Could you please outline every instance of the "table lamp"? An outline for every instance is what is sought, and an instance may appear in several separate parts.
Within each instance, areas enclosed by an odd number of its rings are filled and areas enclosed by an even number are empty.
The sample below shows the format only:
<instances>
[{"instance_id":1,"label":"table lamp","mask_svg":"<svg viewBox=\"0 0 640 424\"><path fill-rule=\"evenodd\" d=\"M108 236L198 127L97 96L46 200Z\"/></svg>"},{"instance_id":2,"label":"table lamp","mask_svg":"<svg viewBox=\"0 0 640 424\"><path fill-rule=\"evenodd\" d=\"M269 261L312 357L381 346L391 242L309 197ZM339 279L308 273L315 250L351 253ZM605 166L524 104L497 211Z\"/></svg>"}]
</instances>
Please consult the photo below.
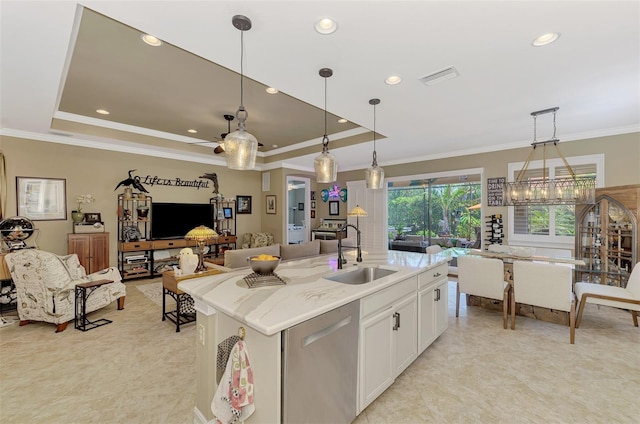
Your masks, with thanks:
<instances>
[{"instance_id":1,"label":"table lamp","mask_svg":"<svg viewBox=\"0 0 640 424\"><path fill-rule=\"evenodd\" d=\"M347 213L347 216L356 216L356 228L359 229L359 218L360 216L364 217L368 217L368 213L358 205L355 205L357 206Z\"/></svg>"},{"instance_id":2,"label":"table lamp","mask_svg":"<svg viewBox=\"0 0 640 424\"><path fill-rule=\"evenodd\" d=\"M198 250L199 262L195 272L199 272L206 271L203 258L205 242L216 239L218 235L215 230L212 229L203 225L191 229L186 235L184 239L191 240L195 240L197 244Z\"/></svg>"}]
</instances>

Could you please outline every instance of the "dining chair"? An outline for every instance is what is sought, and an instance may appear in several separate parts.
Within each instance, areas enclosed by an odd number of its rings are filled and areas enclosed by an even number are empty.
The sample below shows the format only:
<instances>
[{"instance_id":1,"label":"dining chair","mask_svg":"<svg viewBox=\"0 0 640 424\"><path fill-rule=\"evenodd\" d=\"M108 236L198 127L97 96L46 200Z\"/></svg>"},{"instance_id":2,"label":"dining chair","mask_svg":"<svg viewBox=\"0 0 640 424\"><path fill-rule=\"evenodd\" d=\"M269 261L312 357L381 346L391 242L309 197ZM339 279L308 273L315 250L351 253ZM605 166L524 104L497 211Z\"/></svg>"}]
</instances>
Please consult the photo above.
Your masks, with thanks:
<instances>
[{"instance_id":1,"label":"dining chair","mask_svg":"<svg viewBox=\"0 0 640 424\"><path fill-rule=\"evenodd\" d=\"M638 328L638 313L640 310L640 262L638 262L632 270L625 288L594 283L579 282L575 284L575 292L579 302L579 309L576 322L576 328L580 326L583 311L586 304L589 303L623 309L631 311L634 326Z\"/></svg>"},{"instance_id":2,"label":"dining chair","mask_svg":"<svg viewBox=\"0 0 640 424\"><path fill-rule=\"evenodd\" d=\"M519 261L513 261L513 291L511 299L511 328L515 330L515 321L516 303L520 303L568 312L570 323L570 343L575 344L575 326L576 299L572 289L572 269L568 267L554 264Z\"/></svg>"},{"instance_id":3,"label":"dining chair","mask_svg":"<svg viewBox=\"0 0 640 424\"><path fill-rule=\"evenodd\" d=\"M503 329L507 328L508 311L511 288L510 283L504 280L504 268L502 260L498 259L469 256L461 256L457 257L458 277L456 295L456 317L459 316L460 293L463 292L468 295L474 295L503 301Z\"/></svg>"}]
</instances>

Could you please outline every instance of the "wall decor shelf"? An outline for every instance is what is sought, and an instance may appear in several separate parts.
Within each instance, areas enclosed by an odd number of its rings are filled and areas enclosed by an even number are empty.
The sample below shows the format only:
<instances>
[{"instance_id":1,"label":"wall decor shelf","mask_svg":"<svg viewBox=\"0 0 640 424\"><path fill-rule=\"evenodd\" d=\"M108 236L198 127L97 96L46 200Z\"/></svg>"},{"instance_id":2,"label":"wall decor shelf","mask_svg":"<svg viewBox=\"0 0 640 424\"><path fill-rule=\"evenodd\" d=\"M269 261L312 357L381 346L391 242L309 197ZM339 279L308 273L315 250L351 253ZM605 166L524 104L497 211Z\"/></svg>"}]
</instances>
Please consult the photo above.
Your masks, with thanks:
<instances>
[{"instance_id":1,"label":"wall decor shelf","mask_svg":"<svg viewBox=\"0 0 640 424\"><path fill-rule=\"evenodd\" d=\"M637 262L640 245L638 234L638 222L640 206L640 185L625 186L596 189L596 203L592 205L582 205L576 206L576 256L585 261L585 265L576 267L576 281L582 281L610 285L625 288L631 271Z\"/></svg>"}]
</instances>

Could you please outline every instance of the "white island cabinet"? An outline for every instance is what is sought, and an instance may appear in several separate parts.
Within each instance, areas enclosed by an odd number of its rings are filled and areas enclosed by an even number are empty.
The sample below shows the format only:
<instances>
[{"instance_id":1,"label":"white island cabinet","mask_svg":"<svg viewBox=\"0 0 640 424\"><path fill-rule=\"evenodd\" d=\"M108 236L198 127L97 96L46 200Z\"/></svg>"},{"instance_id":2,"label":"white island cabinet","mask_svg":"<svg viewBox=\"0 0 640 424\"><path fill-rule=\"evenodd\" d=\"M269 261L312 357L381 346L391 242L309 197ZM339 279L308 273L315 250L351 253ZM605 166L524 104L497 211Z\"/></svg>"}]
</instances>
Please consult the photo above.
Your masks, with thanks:
<instances>
[{"instance_id":1,"label":"white island cabinet","mask_svg":"<svg viewBox=\"0 0 640 424\"><path fill-rule=\"evenodd\" d=\"M418 313L419 317L418 324L418 354L422 353L435 339L445 331L448 325L448 290L447 265L441 265L433 269L422 273L418 277Z\"/></svg>"},{"instance_id":2,"label":"white island cabinet","mask_svg":"<svg viewBox=\"0 0 640 424\"><path fill-rule=\"evenodd\" d=\"M359 404L357 410L358 414L389 387L398 375L417 358L417 277L414 276L361 300L361 310L359 354Z\"/></svg>"},{"instance_id":3,"label":"white island cabinet","mask_svg":"<svg viewBox=\"0 0 640 424\"><path fill-rule=\"evenodd\" d=\"M354 301L360 301L358 348L356 413L359 413L388 387L446 327L447 319L446 269L450 256L396 251L365 253L363 263L355 262L355 252L347 252L348 263L339 271L335 255L330 255L282 263L275 272L286 281L286 285L248 289L242 280L251 270L241 269L222 274L186 280L179 284L179 288L193 297L197 313L196 374L196 404L194 411L196 423L206 423L213 418L210 405L217 386L216 357L218 344L227 338L238 333L238 327L246 329L245 341L250 354L254 383L255 412L245 423L282 422L282 335L289 328ZM365 284L345 284L332 281L326 278L353 270L359 266L380 266L397 272Z\"/></svg>"}]
</instances>

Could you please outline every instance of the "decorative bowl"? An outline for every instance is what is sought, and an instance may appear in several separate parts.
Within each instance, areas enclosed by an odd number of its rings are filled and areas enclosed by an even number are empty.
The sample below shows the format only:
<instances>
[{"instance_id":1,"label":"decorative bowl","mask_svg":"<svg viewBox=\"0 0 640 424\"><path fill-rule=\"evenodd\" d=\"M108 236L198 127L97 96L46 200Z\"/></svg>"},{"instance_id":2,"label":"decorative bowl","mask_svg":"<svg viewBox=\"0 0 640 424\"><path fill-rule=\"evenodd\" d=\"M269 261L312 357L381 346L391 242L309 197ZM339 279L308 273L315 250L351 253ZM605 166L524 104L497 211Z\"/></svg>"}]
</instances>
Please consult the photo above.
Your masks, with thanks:
<instances>
[{"instance_id":1,"label":"decorative bowl","mask_svg":"<svg viewBox=\"0 0 640 424\"><path fill-rule=\"evenodd\" d=\"M255 273L265 275L273 273L279 264L281 260L280 256L271 256L277 259L263 260L259 260L260 255L255 255L247 258L251 268Z\"/></svg>"}]
</instances>

